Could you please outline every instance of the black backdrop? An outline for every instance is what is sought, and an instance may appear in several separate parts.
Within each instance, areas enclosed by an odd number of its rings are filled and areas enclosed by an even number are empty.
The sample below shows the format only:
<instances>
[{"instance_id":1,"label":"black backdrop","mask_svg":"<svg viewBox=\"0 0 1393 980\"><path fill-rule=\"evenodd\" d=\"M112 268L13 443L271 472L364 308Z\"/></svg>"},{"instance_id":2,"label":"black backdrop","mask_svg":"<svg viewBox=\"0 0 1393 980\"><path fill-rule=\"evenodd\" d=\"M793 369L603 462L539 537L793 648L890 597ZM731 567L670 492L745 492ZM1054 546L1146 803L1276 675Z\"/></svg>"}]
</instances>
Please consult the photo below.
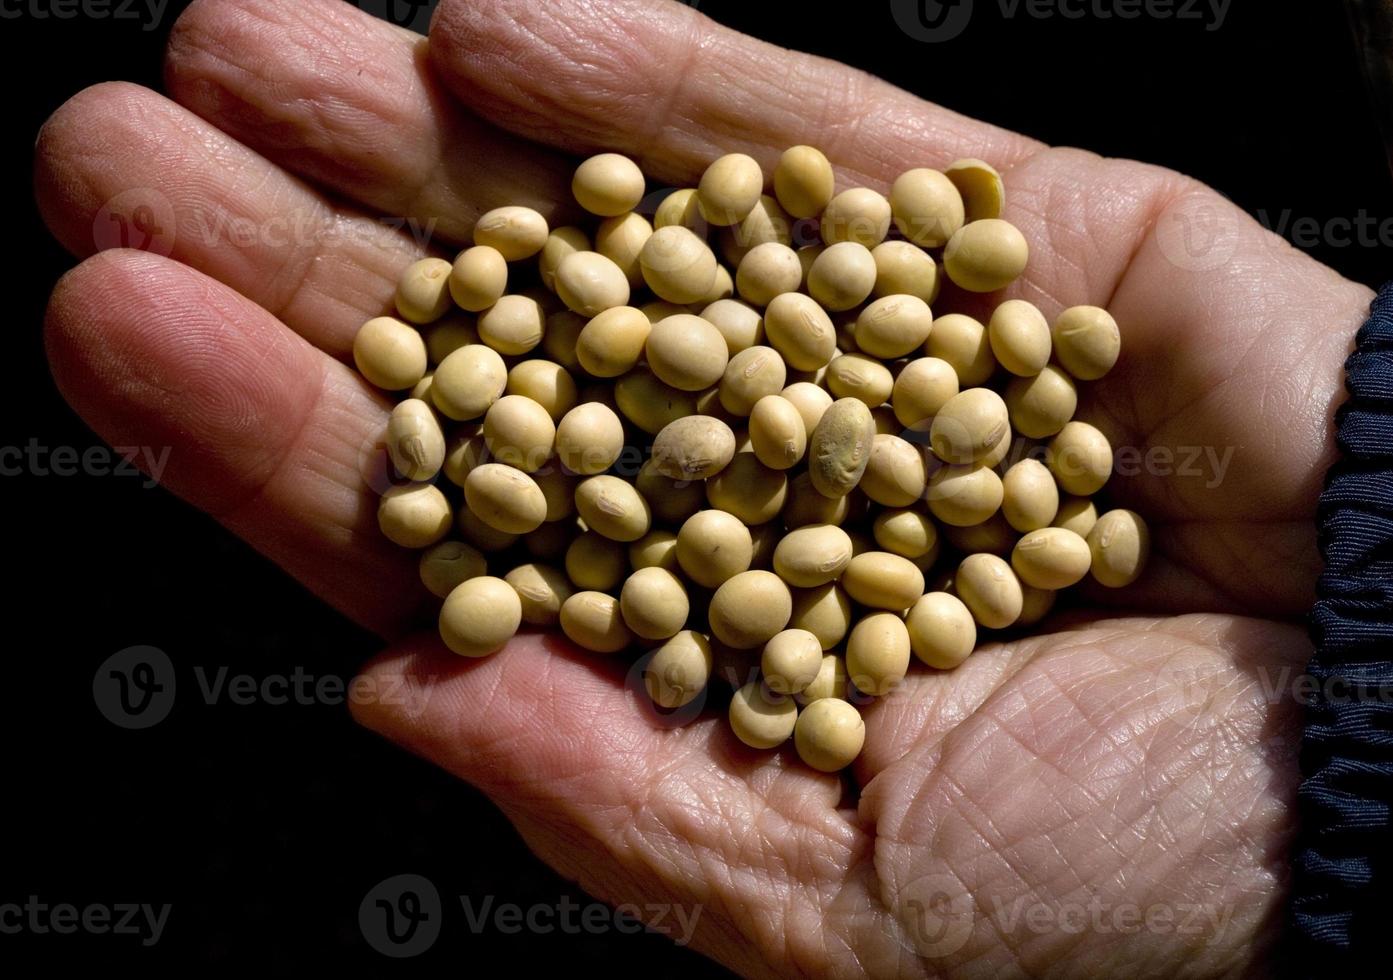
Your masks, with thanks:
<instances>
[{"instance_id":1,"label":"black backdrop","mask_svg":"<svg viewBox=\"0 0 1393 980\"><path fill-rule=\"evenodd\" d=\"M0 973L22 958L160 970L197 964L210 971L464 970L506 955L527 971L561 967L679 975L712 973L708 962L653 935L448 931L428 954L393 964L371 952L358 928L357 906L368 889L391 874L425 873L445 896L522 904L591 901L530 856L505 819L479 794L354 727L342 705L205 704L197 695L178 699L168 719L146 731L126 731L107 722L93 704L92 674L111 653L145 643L169 653L184 691L223 668L259 679L295 674L346 679L377 645L223 530L167 493L127 476L3 475L6 633L0 724L4 765L0 902L169 904L172 911L158 944L118 935L0 934ZM1339 3L1291 4L1236 0L1217 30L1188 20L1004 17L1002 0L978 0L970 27L949 43L925 44L897 29L887 0L827 4L701 0L704 13L762 37L850 62L953 108L1044 139L1169 165L1206 180L1276 228L1295 218L1393 221L1393 192ZM70 261L44 231L28 195L34 134L46 116L82 87L115 77L157 86L161 47L180 0L154 31L137 21L40 18L54 0L0 0L0 115L3 119L6 316L0 447L89 447L99 443L53 390L38 330L49 287ZM1346 274L1374 285L1390 271L1389 252L1328 239L1309 249Z\"/></svg>"}]
</instances>

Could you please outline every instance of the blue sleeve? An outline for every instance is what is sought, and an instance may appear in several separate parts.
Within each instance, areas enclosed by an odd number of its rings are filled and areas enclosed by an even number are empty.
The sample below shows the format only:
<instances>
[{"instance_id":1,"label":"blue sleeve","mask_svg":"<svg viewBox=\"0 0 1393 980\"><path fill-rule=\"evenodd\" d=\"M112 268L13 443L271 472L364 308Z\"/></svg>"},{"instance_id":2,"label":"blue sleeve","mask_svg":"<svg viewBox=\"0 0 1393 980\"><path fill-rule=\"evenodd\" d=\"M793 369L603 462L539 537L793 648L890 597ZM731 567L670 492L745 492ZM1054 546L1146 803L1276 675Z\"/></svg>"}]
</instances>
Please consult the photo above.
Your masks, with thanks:
<instances>
[{"instance_id":1,"label":"blue sleeve","mask_svg":"<svg viewBox=\"0 0 1393 980\"><path fill-rule=\"evenodd\" d=\"M1291 910L1298 969L1303 975L1327 974L1386 947L1393 904L1393 822L1389 821L1393 800L1393 282L1381 289L1345 367L1348 399L1337 414L1337 444L1343 458L1330 470L1318 505L1317 524L1324 567L1310 624L1315 650L1309 669L1316 693L1308 706L1301 752L1300 829L1294 857Z\"/></svg>"}]
</instances>

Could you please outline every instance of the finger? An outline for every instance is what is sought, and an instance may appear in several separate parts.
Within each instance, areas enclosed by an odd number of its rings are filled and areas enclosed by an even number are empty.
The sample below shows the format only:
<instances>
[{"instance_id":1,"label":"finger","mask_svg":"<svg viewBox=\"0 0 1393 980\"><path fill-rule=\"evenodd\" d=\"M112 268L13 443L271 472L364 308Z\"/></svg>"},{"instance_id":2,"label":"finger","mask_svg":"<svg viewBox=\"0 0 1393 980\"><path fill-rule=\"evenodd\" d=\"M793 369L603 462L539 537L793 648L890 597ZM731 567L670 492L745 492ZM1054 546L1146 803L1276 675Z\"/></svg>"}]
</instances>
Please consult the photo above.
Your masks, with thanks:
<instances>
[{"instance_id":1,"label":"finger","mask_svg":"<svg viewBox=\"0 0 1393 980\"><path fill-rule=\"evenodd\" d=\"M95 431L112 444L146 447L139 462L160 464L153 476L180 496L209 513L349 617L381 633L394 634L428 607L412 554L392 547L377 529L374 503L363 472L363 453L378 444L389 407L346 366L328 357L236 292L190 268L160 256L128 250L110 250L88 259L58 282L47 311L45 340L56 382L67 399Z\"/></svg>"},{"instance_id":2,"label":"finger","mask_svg":"<svg viewBox=\"0 0 1393 980\"><path fill-rule=\"evenodd\" d=\"M476 112L514 132L579 154L609 149L634 155L656 179L690 183L715 156L738 149L757 157L768 173L787 146L806 142L823 148L847 180L878 184L911 166L944 165L963 156L979 157L1007 169L1042 148L1035 141L931 105L875 77L833 61L783 49L720 26L689 5L651 0L605 0L581 4L552 0L443 0L431 28L430 56L453 91Z\"/></svg>"},{"instance_id":3,"label":"finger","mask_svg":"<svg viewBox=\"0 0 1393 980\"><path fill-rule=\"evenodd\" d=\"M354 688L383 694L354 701L358 721L481 788L501 806L537 853L591 893L614 903L662 904L697 917L693 945L745 975L779 972L812 972L830 956L845 969L854 962L850 950L859 949L881 964L892 930L875 894L868 833L837 809L840 781L805 769L788 750L774 755L752 751L735 740L723 718L707 713L684 727L666 727L633 689L635 670L622 661L583 654L564 641L523 634L488 659L465 661L448 653L435 637L413 638L369 666Z\"/></svg>"},{"instance_id":4,"label":"finger","mask_svg":"<svg viewBox=\"0 0 1393 980\"><path fill-rule=\"evenodd\" d=\"M299 0L295 3L266 4L255 0L197 0L179 19L172 30L165 65L166 84L173 98L266 157L384 215L421 220L446 241L466 240L479 213L503 204L529 205L553 220L570 213L569 170L553 153L507 134L465 112L440 89L427 68L424 39L375 18L340 0Z\"/></svg>"},{"instance_id":5,"label":"finger","mask_svg":"<svg viewBox=\"0 0 1393 980\"><path fill-rule=\"evenodd\" d=\"M424 238L340 206L180 106L147 89L124 83L107 83L87 89L64 104L42 128L35 152L35 185L40 212L55 235L75 256L84 257L104 248L141 244L217 279L265 309L315 345L341 358L349 352L355 331L367 319L389 309L399 271L424 253Z\"/></svg>"}]
</instances>

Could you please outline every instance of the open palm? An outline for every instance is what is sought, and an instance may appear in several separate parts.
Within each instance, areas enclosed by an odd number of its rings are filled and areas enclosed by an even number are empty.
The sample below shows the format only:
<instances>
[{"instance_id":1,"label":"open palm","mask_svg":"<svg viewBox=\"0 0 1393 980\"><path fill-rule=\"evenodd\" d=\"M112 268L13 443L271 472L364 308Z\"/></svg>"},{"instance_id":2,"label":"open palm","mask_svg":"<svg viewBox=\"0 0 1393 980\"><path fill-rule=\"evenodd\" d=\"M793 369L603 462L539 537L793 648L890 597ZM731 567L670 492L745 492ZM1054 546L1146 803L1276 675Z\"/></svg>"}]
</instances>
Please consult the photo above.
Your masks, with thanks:
<instances>
[{"instance_id":1,"label":"open palm","mask_svg":"<svg viewBox=\"0 0 1393 980\"><path fill-rule=\"evenodd\" d=\"M489 792L542 857L607 900L699 908L694 946L749 975L1063 971L1077 975L1247 972L1260 962L1280 926L1295 774L1296 702L1272 691L1305 662L1308 642L1294 621L1310 604L1318 564L1313 521L1346 354L1371 294L1290 249L1209 190L1171 171L1054 148L957 116L843 66L775 48L719 28L686 6L647 0L442 2L427 45L336 0L200 0L175 27L167 60L168 98L132 85L106 84L78 94L45 125L37 149L37 199L52 230L83 262L57 285L45 328L55 377L77 410L111 443L172 447L164 482L274 559L335 607L396 643L368 672L387 692L404 680L411 695L357 708L360 720ZM867 708L867 748L853 770L860 799L849 804L841 780L741 746L712 712L679 729L658 722L626 683L627 665L583 654L556 637L522 636L487 661L463 662L418 628L429 607L410 556L382 540L360 466L390 407L346 365L354 329L389 305L397 273L434 241L465 242L476 215L501 203L527 203L560 222L568 217L572 154L614 149L632 155L657 179L688 186L715 155L742 149L770 168L785 145L818 144L839 168L839 185L884 187L903 169L981 156L1007 174L1007 215L1032 241L1031 267L1011 292L1053 313L1080 302L1108 306L1123 328L1124 357L1110 377L1089 386L1079 414L1142 456L1136 473L1115 479L1116 498L1152 521L1157 553L1146 579L1040 636L982 647L955 673L912 672L900 692Z\"/></svg>"}]
</instances>

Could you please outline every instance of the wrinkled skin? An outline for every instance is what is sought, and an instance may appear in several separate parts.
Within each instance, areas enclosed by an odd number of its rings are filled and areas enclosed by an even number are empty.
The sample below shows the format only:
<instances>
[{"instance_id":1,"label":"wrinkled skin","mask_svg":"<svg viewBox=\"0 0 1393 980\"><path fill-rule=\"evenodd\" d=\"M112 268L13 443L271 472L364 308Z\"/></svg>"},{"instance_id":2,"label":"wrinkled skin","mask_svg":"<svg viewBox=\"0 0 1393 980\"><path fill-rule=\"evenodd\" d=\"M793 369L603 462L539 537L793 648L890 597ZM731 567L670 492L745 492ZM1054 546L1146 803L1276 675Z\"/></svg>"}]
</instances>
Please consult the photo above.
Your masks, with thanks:
<instances>
[{"instance_id":1,"label":"wrinkled skin","mask_svg":"<svg viewBox=\"0 0 1393 980\"><path fill-rule=\"evenodd\" d=\"M1209 975L1259 972L1280 930L1293 817L1298 705L1277 687L1309 654L1299 618L1311 602L1318 561L1312 519L1341 390L1341 366L1371 294L1291 249L1206 188L1168 170L1054 148L957 116L841 65L777 49L718 27L687 6L636 0L442 2L429 45L332 0L201 0L177 23L167 56L167 96L121 83L79 93L45 126L37 147L37 199L54 233L83 260L54 290L45 330L56 381L87 422L114 444L172 446L165 482L268 555L320 596L394 644L366 670L387 692L404 679L409 693L356 709L362 722L487 791L545 860L608 901L700 906L693 945L746 974ZM448 253L484 208L529 203L558 223L574 217L567 189L575 155L606 148L632 154L655 180L690 186L717 153L744 149L770 170L785 145L821 145L839 169L839 186L886 186L901 169L981 156L1006 172L1008 212L1033 244L1029 271L1007 294L1036 302L1049 316L1077 302L1109 306L1124 330L1124 357L1112 375L1088 387L1080 411L1121 446L1176 451L1172 476L1162 463L1115 480L1117 499L1152 519L1157 555L1145 581L1121 593L1088 592L1093 611L1026 639L983 646L955 673L912 672L901 692L867 708L867 748L852 770L860 799L783 753L757 754L736 743L715 711L680 729L659 724L625 688L625 665L583 655L555 637L523 636L484 662L455 659L426 631L414 559L380 540L360 460L384 426L388 406L345 363L355 327L388 306L397 272L418 255L422 221ZM111 210L143 204L149 252L113 249ZM1208 447L1230 465L1185 467L1186 447Z\"/></svg>"}]
</instances>

